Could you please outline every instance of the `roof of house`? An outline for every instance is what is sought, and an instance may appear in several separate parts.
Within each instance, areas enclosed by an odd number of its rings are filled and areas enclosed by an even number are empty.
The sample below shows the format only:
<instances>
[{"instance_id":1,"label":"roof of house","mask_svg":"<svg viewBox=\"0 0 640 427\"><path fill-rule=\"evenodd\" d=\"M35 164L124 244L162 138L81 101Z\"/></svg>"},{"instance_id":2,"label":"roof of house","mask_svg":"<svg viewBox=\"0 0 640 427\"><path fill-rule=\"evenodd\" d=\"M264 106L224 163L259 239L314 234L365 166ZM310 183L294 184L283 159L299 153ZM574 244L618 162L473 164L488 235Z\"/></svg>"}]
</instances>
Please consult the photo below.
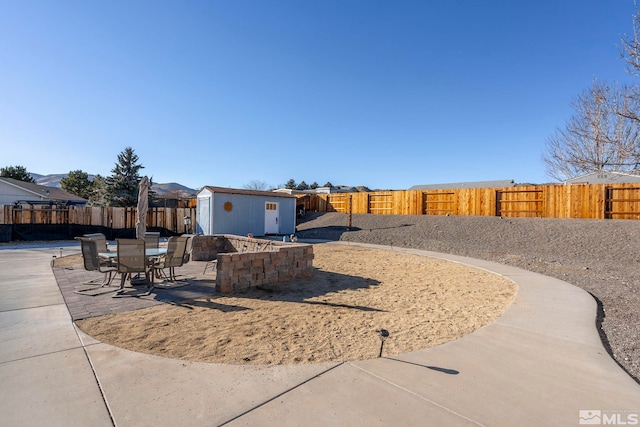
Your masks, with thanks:
<instances>
[{"instance_id":1,"label":"roof of house","mask_svg":"<svg viewBox=\"0 0 640 427\"><path fill-rule=\"evenodd\" d=\"M640 182L640 175L636 174L614 171L597 171L568 179L563 182L566 184L595 183L617 183L636 182Z\"/></svg>"},{"instance_id":2,"label":"roof of house","mask_svg":"<svg viewBox=\"0 0 640 427\"><path fill-rule=\"evenodd\" d=\"M295 196L289 194L270 191L251 190L243 189L238 189L221 187L209 186L204 186L197 194L199 195L205 188L212 193L221 193L243 195L263 196L268 197L295 198Z\"/></svg>"},{"instance_id":3,"label":"roof of house","mask_svg":"<svg viewBox=\"0 0 640 427\"><path fill-rule=\"evenodd\" d=\"M494 188L511 187L515 186L514 180L495 180L491 181L483 181L467 182L449 183L437 184L419 185L415 185L409 188L409 190L428 190L449 189L472 188Z\"/></svg>"},{"instance_id":4,"label":"roof of house","mask_svg":"<svg viewBox=\"0 0 640 427\"><path fill-rule=\"evenodd\" d=\"M34 199L24 199L25 203L40 201L58 203L62 202L72 204L85 204L87 200L55 187L49 187L5 177L0 177L0 181L10 186L17 187L33 195ZM36 196L39 199L35 199Z\"/></svg>"}]
</instances>

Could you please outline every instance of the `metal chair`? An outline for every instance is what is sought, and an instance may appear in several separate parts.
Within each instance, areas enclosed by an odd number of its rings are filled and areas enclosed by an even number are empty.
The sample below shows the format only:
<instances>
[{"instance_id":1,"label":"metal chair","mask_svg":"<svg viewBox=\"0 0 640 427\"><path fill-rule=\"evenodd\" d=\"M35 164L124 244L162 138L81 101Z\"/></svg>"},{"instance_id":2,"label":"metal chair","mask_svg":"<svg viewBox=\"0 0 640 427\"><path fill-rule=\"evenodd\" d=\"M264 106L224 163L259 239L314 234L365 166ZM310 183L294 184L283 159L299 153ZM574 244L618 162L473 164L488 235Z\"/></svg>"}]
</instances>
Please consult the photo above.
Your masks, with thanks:
<instances>
[{"instance_id":1,"label":"metal chair","mask_svg":"<svg viewBox=\"0 0 640 427\"><path fill-rule=\"evenodd\" d=\"M202 274L204 275L208 269L214 270L214 268L217 268L217 259L213 259L215 260L207 261L206 263Z\"/></svg>"},{"instance_id":2,"label":"metal chair","mask_svg":"<svg viewBox=\"0 0 640 427\"><path fill-rule=\"evenodd\" d=\"M101 281L94 280L83 282L83 284L90 285L98 284L98 286L77 291L75 293L82 293L110 285L111 282L115 276L117 269L108 259L101 259L98 254L101 250L102 244L99 238L78 237L74 238L80 242L84 268L88 271L97 271L105 274Z\"/></svg>"},{"instance_id":3,"label":"metal chair","mask_svg":"<svg viewBox=\"0 0 640 427\"><path fill-rule=\"evenodd\" d=\"M160 258L159 261L154 264L153 269L161 274L165 281L175 284L182 285L186 285L186 282L180 282L176 279L175 268L183 265L186 249L186 245L188 240L188 236L171 236L167 243L167 253ZM158 287L169 287L163 283L158 285ZM165 269L169 269L169 275L166 274Z\"/></svg>"},{"instance_id":4,"label":"metal chair","mask_svg":"<svg viewBox=\"0 0 640 427\"><path fill-rule=\"evenodd\" d=\"M83 237L86 238L96 240L98 252L109 252L106 237L103 233L92 233L90 234L84 234Z\"/></svg>"},{"instance_id":5,"label":"metal chair","mask_svg":"<svg viewBox=\"0 0 640 427\"><path fill-rule=\"evenodd\" d=\"M146 243L146 248L159 248L160 232L145 232L144 237L144 239Z\"/></svg>"},{"instance_id":6,"label":"metal chair","mask_svg":"<svg viewBox=\"0 0 640 427\"><path fill-rule=\"evenodd\" d=\"M153 279L153 274L150 274L150 270L145 252L146 252L146 243L144 239L117 239L117 270L121 275L121 282L120 287L114 296L128 296L124 294L124 287L126 278L131 276L132 273L144 273L146 278L147 292L141 295L149 295L154 286Z\"/></svg>"},{"instance_id":7,"label":"metal chair","mask_svg":"<svg viewBox=\"0 0 640 427\"><path fill-rule=\"evenodd\" d=\"M187 238L186 243L185 253L183 259L183 263L185 264L189 262L191 258L191 256L193 249L193 238L196 236L193 234L183 234L182 236Z\"/></svg>"}]
</instances>

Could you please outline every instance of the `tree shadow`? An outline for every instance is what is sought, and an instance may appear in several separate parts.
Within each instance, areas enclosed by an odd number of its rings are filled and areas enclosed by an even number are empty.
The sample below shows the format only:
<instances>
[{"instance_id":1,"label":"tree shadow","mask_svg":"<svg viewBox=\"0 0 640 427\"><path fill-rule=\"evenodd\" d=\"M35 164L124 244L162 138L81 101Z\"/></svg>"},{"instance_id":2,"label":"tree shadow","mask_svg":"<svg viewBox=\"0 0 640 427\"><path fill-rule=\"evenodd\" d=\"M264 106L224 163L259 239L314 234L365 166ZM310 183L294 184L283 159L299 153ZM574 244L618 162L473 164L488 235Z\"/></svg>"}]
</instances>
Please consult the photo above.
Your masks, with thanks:
<instances>
[{"instance_id":1,"label":"tree shadow","mask_svg":"<svg viewBox=\"0 0 640 427\"><path fill-rule=\"evenodd\" d=\"M334 303L326 299L317 299L328 294L349 290L366 289L380 285L379 281L368 277L354 276L314 269L313 274L308 277L298 278L283 282L262 285L258 287L237 291L228 296L239 298L248 298L269 301L277 301L299 303L314 305L324 305L364 311L376 311L381 312L386 311L373 307Z\"/></svg>"},{"instance_id":2,"label":"tree shadow","mask_svg":"<svg viewBox=\"0 0 640 427\"><path fill-rule=\"evenodd\" d=\"M217 310L224 313L237 312L242 311L253 310L250 308L237 305L232 305L222 304L213 300L223 300L225 296L219 295L214 296L209 296L203 299L199 299L173 302L171 304L184 308L193 310L196 307Z\"/></svg>"},{"instance_id":3,"label":"tree shadow","mask_svg":"<svg viewBox=\"0 0 640 427\"><path fill-rule=\"evenodd\" d=\"M330 302L328 297L324 300L322 296L347 290L367 289L371 287L380 285L379 281L374 279L360 276L354 276L314 269L312 276L293 279L288 281L267 284L236 291L232 293L226 294L216 292L213 285L198 285L199 279L192 280L190 285L183 288L169 289L164 289L148 297L165 303L189 309L196 307L208 308L226 312L242 311L251 309L237 304L225 304L225 300L233 298L288 302L315 305L322 305L339 308L344 308L363 311L382 312L387 311L379 308Z\"/></svg>"}]
</instances>

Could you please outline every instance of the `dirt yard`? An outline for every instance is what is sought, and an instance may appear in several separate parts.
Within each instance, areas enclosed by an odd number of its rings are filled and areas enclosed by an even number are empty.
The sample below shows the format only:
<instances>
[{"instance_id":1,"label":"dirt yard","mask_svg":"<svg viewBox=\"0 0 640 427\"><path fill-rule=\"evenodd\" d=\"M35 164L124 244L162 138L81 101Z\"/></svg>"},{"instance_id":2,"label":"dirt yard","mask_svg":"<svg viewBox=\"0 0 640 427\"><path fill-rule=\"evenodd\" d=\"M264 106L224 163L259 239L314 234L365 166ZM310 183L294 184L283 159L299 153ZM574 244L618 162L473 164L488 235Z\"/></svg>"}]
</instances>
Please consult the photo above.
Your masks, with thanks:
<instances>
[{"instance_id":1,"label":"dirt yard","mask_svg":"<svg viewBox=\"0 0 640 427\"><path fill-rule=\"evenodd\" d=\"M216 294L177 306L165 305L124 313L86 319L77 323L82 330L103 342L139 352L186 360L236 364L293 364L370 359L378 357L381 345L379 330L384 329L390 333L384 344L383 356L390 356L430 347L456 339L492 322L502 314L514 298L516 287L511 281L485 271L435 259L383 250L332 244L316 244L314 248L314 266L317 270L312 277L274 285L232 295Z\"/></svg>"}]
</instances>

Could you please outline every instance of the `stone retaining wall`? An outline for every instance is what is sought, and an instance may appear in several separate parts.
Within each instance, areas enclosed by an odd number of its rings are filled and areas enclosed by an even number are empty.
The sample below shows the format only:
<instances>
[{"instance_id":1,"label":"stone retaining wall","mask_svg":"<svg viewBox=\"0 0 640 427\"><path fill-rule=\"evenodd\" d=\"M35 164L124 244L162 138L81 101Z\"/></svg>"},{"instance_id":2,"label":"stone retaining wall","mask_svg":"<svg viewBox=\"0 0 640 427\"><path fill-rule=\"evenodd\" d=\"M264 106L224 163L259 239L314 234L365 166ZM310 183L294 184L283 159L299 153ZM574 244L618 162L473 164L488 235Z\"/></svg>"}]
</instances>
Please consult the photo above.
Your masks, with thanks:
<instances>
[{"instance_id":1,"label":"stone retaining wall","mask_svg":"<svg viewBox=\"0 0 640 427\"><path fill-rule=\"evenodd\" d=\"M232 235L218 235L214 236L194 236L192 260L207 261L217 259L216 291L226 293L266 284L285 281L300 277L310 276L313 272L313 246L308 244L290 243Z\"/></svg>"}]
</instances>

